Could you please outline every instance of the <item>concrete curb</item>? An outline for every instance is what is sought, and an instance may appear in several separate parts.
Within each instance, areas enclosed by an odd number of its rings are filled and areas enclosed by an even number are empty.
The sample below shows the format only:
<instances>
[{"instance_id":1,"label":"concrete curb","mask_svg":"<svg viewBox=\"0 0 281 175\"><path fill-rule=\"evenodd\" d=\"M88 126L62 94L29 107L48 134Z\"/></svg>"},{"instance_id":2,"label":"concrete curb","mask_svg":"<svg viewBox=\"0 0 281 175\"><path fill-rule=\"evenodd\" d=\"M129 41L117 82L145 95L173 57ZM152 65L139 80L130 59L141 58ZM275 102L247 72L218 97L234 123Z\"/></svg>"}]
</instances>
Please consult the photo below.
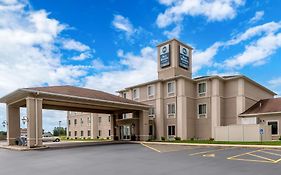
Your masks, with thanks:
<instances>
[{"instance_id":1,"label":"concrete curb","mask_svg":"<svg viewBox=\"0 0 281 175\"><path fill-rule=\"evenodd\" d=\"M198 146L215 147L233 147L250 148L266 148L277 149L281 149L281 144L280 146L270 145L248 145L232 144L207 144L191 143L178 143L162 142L139 142L142 143L150 144L167 145L173 145L190 146Z\"/></svg>"},{"instance_id":2,"label":"concrete curb","mask_svg":"<svg viewBox=\"0 0 281 175\"><path fill-rule=\"evenodd\" d=\"M54 145L54 144L45 145L41 147L29 148L25 146L16 146L0 145L0 148L9 150L18 151L28 151L45 150L50 150L65 149L78 148L82 147L97 146L105 145L122 144L138 144L137 142L125 141L112 141L94 142L84 142L75 141L71 142L67 142Z\"/></svg>"}]
</instances>

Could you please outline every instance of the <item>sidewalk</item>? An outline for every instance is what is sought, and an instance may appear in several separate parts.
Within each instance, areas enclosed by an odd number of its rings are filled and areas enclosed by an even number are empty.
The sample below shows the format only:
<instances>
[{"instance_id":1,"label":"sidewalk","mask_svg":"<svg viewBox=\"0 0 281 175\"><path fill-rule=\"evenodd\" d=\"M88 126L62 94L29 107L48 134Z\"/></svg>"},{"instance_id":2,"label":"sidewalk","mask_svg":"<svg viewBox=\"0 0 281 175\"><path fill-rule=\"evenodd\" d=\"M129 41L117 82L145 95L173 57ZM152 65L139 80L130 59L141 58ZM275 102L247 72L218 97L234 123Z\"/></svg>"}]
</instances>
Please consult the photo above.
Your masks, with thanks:
<instances>
[{"instance_id":1,"label":"sidewalk","mask_svg":"<svg viewBox=\"0 0 281 175\"><path fill-rule=\"evenodd\" d=\"M281 149L281 144L280 146L272 145L250 145L234 144L205 144L201 143L203 144L197 143L181 143L165 142L141 142L139 143L153 144L170 145L174 145L191 146L198 146L215 147L233 147L250 148L266 148L277 149Z\"/></svg>"}]
</instances>

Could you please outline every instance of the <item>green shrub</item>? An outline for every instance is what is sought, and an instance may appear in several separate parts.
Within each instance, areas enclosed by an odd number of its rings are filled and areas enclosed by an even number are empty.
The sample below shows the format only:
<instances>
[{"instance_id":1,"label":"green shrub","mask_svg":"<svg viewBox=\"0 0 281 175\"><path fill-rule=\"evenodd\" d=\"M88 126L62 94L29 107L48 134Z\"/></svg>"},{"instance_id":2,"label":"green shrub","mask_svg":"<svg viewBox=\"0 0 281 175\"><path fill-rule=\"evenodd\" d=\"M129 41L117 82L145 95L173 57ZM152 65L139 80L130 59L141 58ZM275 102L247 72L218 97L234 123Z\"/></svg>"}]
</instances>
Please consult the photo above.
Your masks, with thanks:
<instances>
[{"instance_id":1,"label":"green shrub","mask_svg":"<svg viewBox=\"0 0 281 175\"><path fill-rule=\"evenodd\" d=\"M214 138L209 138L209 141L214 141Z\"/></svg>"},{"instance_id":2,"label":"green shrub","mask_svg":"<svg viewBox=\"0 0 281 175\"><path fill-rule=\"evenodd\" d=\"M189 140L194 141L195 139L193 137Z\"/></svg>"},{"instance_id":3,"label":"green shrub","mask_svg":"<svg viewBox=\"0 0 281 175\"><path fill-rule=\"evenodd\" d=\"M181 137L175 137L175 140L180 141L181 139Z\"/></svg>"},{"instance_id":4,"label":"green shrub","mask_svg":"<svg viewBox=\"0 0 281 175\"><path fill-rule=\"evenodd\" d=\"M162 136L161 139L161 141L165 141L165 137Z\"/></svg>"},{"instance_id":5,"label":"green shrub","mask_svg":"<svg viewBox=\"0 0 281 175\"><path fill-rule=\"evenodd\" d=\"M281 135L279 138L280 142L281 140Z\"/></svg>"}]
</instances>

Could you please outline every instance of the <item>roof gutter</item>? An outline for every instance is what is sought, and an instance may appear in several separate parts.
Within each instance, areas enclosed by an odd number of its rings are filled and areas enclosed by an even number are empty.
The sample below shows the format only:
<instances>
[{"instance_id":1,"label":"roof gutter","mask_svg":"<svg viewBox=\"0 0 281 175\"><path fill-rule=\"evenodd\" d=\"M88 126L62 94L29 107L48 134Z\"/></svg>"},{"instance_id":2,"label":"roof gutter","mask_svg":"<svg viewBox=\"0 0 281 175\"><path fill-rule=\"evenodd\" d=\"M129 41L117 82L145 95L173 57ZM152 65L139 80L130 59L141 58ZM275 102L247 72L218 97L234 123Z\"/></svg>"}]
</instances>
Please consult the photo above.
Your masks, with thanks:
<instances>
[{"instance_id":1,"label":"roof gutter","mask_svg":"<svg viewBox=\"0 0 281 175\"><path fill-rule=\"evenodd\" d=\"M269 112L261 113L247 114L240 114L239 117L249 117L261 115L268 115L281 114L281 111L277 111L279 112Z\"/></svg>"}]
</instances>

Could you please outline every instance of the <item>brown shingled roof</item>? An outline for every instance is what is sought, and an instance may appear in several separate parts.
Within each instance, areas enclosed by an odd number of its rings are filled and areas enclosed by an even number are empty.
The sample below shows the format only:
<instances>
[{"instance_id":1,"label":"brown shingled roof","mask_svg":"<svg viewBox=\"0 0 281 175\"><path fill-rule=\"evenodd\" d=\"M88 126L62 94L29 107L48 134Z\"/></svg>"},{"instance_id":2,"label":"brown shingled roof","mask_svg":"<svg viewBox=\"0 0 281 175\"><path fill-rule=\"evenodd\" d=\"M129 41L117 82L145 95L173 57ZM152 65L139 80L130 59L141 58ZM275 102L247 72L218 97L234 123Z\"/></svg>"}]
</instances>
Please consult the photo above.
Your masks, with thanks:
<instances>
[{"instance_id":1,"label":"brown shingled roof","mask_svg":"<svg viewBox=\"0 0 281 175\"><path fill-rule=\"evenodd\" d=\"M255 104L243 113L242 112L241 116L246 115L251 115L263 113L281 112L281 98L273 98L269 99L265 99L261 100Z\"/></svg>"},{"instance_id":2,"label":"brown shingled roof","mask_svg":"<svg viewBox=\"0 0 281 175\"><path fill-rule=\"evenodd\" d=\"M131 100L127 99L108 93L101 91L90 89L78 87L70 86L51 86L47 87L39 87L27 88L23 88L23 90L27 90L43 92L57 94L73 96L89 98L101 100L104 100L116 102L127 103L140 105L144 105L144 104Z\"/></svg>"}]
</instances>

